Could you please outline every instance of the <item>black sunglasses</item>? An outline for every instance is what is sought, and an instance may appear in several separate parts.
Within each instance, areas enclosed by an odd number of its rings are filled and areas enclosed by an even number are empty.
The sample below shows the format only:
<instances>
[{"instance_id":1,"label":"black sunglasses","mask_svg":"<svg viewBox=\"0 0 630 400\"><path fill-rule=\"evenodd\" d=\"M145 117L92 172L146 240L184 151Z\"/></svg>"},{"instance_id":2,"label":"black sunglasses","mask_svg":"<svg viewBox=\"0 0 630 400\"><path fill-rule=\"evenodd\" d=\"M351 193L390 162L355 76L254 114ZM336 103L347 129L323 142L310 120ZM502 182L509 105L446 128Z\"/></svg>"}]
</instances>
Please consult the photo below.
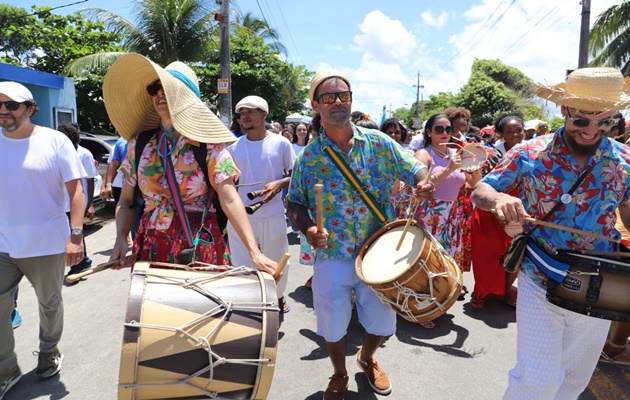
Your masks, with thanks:
<instances>
[{"instance_id":1,"label":"black sunglasses","mask_svg":"<svg viewBox=\"0 0 630 400\"><path fill-rule=\"evenodd\" d=\"M153 97L157 96L158 92L163 89L163 87L160 82L156 82L147 86L146 89L148 93L151 97Z\"/></svg>"},{"instance_id":2,"label":"black sunglasses","mask_svg":"<svg viewBox=\"0 0 630 400\"><path fill-rule=\"evenodd\" d=\"M325 104L331 104L335 102L338 97L341 102L347 103L352 101L352 91L342 91L344 92L323 93L315 100L319 101L321 100Z\"/></svg>"},{"instance_id":3,"label":"black sunglasses","mask_svg":"<svg viewBox=\"0 0 630 400\"><path fill-rule=\"evenodd\" d=\"M21 103L14 101L8 101L4 102L0 102L0 110L4 104L7 110L12 111L14 111L18 109Z\"/></svg>"},{"instance_id":4,"label":"black sunglasses","mask_svg":"<svg viewBox=\"0 0 630 400\"><path fill-rule=\"evenodd\" d=\"M454 128L451 126L446 127L442 126L434 126L431 130L439 134L442 134L446 132L446 133L451 134L454 132Z\"/></svg>"},{"instance_id":5,"label":"black sunglasses","mask_svg":"<svg viewBox=\"0 0 630 400\"><path fill-rule=\"evenodd\" d=\"M571 116L570 112L567 106L567 116L570 121L578 128L585 128L589 126L593 123L597 124L598 129L603 130L608 130L614 126L617 125L620 119L618 118L608 118L597 121L594 121L590 119L581 117L575 117Z\"/></svg>"}]
</instances>

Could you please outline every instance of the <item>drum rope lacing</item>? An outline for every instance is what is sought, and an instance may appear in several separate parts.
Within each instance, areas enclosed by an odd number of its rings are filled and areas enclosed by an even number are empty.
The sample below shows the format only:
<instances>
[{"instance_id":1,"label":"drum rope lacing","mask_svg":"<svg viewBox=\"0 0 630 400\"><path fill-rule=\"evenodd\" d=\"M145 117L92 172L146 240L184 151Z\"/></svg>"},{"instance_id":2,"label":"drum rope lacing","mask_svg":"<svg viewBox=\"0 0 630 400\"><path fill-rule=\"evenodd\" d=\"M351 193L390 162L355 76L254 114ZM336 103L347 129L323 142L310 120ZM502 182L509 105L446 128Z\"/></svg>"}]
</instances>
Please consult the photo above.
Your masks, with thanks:
<instances>
[{"instance_id":1,"label":"drum rope lacing","mask_svg":"<svg viewBox=\"0 0 630 400\"><path fill-rule=\"evenodd\" d=\"M215 334L223 324L230 312L242 310L279 311L279 305L275 302L260 303L227 301L204 288L202 284L221 279L225 277L252 273L256 269L243 266L231 269L219 274L215 274L194 279L185 277L182 287L194 290L216 302L218 306L179 327L141 323L134 321L123 324L127 327L160 330L175 332L188 338L194 343L194 347L202 348L208 352L209 365L178 381L144 384L124 384L124 388L137 388L157 386L168 386L184 384L214 399L218 398L218 392L206 389L212 384L214 367L226 364L235 364L253 366L269 365L273 359L228 359L214 352L208 338ZM216 320L216 325L206 336L196 337L190 334L185 330L204 320L212 318L223 312L222 316ZM208 381L203 389L189 383L190 380L198 377L205 372L209 373ZM183 279L160 275L157 271L145 275L159 278L181 284Z\"/></svg>"},{"instance_id":2,"label":"drum rope lacing","mask_svg":"<svg viewBox=\"0 0 630 400\"><path fill-rule=\"evenodd\" d=\"M457 278L452 276L448 269L439 273L435 273L430 270L424 260L418 260L422 270L427 274L429 285L429 294L419 293L410 288L404 286L398 282L392 283L398 290L397 300L394 301L386 296L383 292L373 291L383 303L388 303L406 314L410 320L415 321L422 317L435 312L435 307L425 314L413 314L409 304L410 299L416 300L415 308L419 310L434 304L440 311L444 312L448 309L441 303L437 299L434 295L433 277L444 277L453 279L459 286L455 285L456 290L462 286L463 282ZM430 236L429 240L436 244L436 248L443 265L448 265L445 256L446 253L436 239ZM453 296L452 292L449 296L449 298ZM445 300L444 304L448 303Z\"/></svg>"}]
</instances>

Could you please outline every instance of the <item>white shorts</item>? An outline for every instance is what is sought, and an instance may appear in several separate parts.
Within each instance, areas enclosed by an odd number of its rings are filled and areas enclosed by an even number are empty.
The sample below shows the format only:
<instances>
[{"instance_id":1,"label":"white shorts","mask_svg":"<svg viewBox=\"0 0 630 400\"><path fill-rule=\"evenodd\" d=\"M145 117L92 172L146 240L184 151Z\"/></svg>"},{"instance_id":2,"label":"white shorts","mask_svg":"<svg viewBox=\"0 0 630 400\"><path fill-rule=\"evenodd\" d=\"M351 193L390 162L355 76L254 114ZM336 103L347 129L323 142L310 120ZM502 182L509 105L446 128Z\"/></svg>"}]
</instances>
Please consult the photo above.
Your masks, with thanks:
<instances>
[{"instance_id":1,"label":"white shorts","mask_svg":"<svg viewBox=\"0 0 630 400\"><path fill-rule=\"evenodd\" d=\"M315 262L312 286L314 305L317 317L317 333L328 342L333 343L339 341L346 335L352 312L351 300L353 288L356 296L356 307L360 321L367 333L378 336L389 336L394 334L396 330L396 314L389 305L383 304L369 286L359 279L355 271L355 260L330 260L326 259Z\"/></svg>"}]
</instances>

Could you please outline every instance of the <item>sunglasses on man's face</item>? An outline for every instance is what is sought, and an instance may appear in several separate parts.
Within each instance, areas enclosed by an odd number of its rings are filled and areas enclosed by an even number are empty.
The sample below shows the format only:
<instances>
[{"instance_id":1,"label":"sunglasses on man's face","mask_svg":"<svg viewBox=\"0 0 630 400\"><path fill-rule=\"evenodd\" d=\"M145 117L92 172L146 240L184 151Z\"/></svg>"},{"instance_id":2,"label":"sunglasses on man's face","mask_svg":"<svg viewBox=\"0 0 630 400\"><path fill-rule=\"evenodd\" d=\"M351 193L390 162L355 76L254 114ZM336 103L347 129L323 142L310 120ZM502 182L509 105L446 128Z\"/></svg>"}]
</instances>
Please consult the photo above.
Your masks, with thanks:
<instances>
[{"instance_id":1,"label":"sunglasses on man's face","mask_svg":"<svg viewBox=\"0 0 630 400\"><path fill-rule=\"evenodd\" d=\"M0 100L0 110L4 104L7 110L12 111L14 111L18 109L21 103L15 101L11 101L1 102Z\"/></svg>"},{"instance_id":2,"label":"sunglasses on man's face","mask_svg":"<svg viewBox=\"0 0 630 400\"><path fill-rule=\"evenodd\" d=\"M157 96L158 92L163 89L163 88L160 82L156 82L147 86L146 89L148 93L151 97L153 97Z\"/></svg>"},{"instance_id":3,"label":"sunglasses on man's face","mask_svg":"<svg viewBox=\"0 0 630 400\"><path fill-rule=\"evenodd\" d=\"M321 100L324 104L333 104L337 98L344 103L352 101L352 91L344 91L343 92L323 93L317 98L317 102Z\"/></svg>"},{"instance_id":4,"label":"sunglasses on man's face","mask_svg":"<svg viewBox=\"0 0 630 400\"><path fill-rule=\"evenodd\" d=\"M602 119L597 121L582 117L573 117L570 113L569 108L567 108L567 117L572 123L575 127L580 128L585 128L589 127L592 123L596 123L598 129L606 131L617 125L619 121L619 118L608 118Z\"/></svg>"},{"instance_id":5,"label":"sunglasses on man's face","mask_svg":"<svg viewBox=\"0 0 630 400\"><path fill-rule=\"evenodd\" d=\"M433 131L436 133L440 134L444 134L446 132L447 134L451 134L454 132L454 128L451 126L443 127L445 126L434 126L432 130Z\"/></svg>"}]
</instances>

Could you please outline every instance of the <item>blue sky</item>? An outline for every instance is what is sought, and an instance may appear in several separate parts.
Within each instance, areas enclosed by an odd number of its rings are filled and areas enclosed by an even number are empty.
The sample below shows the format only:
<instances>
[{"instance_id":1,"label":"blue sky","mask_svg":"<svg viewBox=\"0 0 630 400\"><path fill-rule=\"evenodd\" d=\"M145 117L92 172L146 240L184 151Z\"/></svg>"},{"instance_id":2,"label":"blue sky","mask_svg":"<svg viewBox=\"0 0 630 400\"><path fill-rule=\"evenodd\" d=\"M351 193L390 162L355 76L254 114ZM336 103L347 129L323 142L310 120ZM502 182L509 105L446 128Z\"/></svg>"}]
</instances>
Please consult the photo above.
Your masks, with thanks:
<instances>
[{"instance_id":1,"label":"blue sky","mask_svg":"<svg viewBox=\"0 0 630 400\"><path fill-rule=\"evenodd\" d=\"M379 121L384 105L388 110L411 104L416 100L416 74L420 73L421 94L423 98L441 91L456 92L468 81L473 58L500 60L519 69L539 83L556 83L564 79L565 71L577 67L581 7L580 0L469 0L445 1L409 0L375 1L321 0L314 2L291 0L231 0L232 7L241 13L252 12L256 17L263 17L279 31L281 40L288 50L288 60L294 64L301 64L314 71L323 66L337 67L349 76L354 94L354 109L369 113L375 121ZM90 0L80 4L55 10L59 13L71 12L86 7L104 8L130 18L133 2L126 0ZM599 0L591 2L591 25L599 13L612 5L619 4L622 0ZM55 7L71 3L77 0L40 0L37 4ZM24 1L7 1L13 5L24 7ZM208 8L216 8L216 1L208 0Z\"/></svg>"}]
</instances>

